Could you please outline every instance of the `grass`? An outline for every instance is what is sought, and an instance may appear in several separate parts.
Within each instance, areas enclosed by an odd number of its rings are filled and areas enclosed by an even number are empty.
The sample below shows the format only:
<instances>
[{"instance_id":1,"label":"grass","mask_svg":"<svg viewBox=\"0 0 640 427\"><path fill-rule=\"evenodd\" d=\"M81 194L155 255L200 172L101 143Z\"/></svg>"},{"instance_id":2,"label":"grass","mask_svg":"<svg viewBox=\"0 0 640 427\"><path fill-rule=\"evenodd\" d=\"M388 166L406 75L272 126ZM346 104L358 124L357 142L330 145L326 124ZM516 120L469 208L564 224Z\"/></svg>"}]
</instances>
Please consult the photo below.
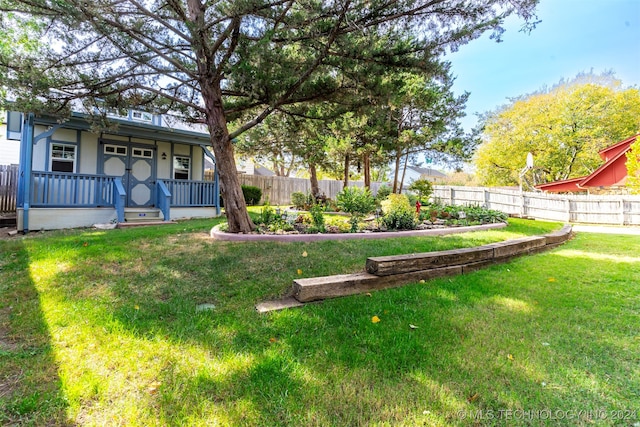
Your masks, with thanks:
<instances>
[{"instance_id":1,"label":"grass","mask_svg":"<svg viewBox=\"0 0 640 427\"><path fill-rule=\"evenodd\" d=\"M533 425L543 424L548 412L564 418L561 424L635 425L640 402L640 246L637 237L582 234L553 251L518 259L469 274L260 315L253 310L256 303L285 293L294 278L362 271L366 257L467 247L559 229L559 224L514 220L505 229L441 237L304 243L238 243L209 241L206 233L218 220L195 220L170 226L107 231L79 230L49 233L0 242L0 424L165 426L169 425L294 426ZM195 311L198 304L215 304L212 311Z\"/></svg>"}]
</instances>

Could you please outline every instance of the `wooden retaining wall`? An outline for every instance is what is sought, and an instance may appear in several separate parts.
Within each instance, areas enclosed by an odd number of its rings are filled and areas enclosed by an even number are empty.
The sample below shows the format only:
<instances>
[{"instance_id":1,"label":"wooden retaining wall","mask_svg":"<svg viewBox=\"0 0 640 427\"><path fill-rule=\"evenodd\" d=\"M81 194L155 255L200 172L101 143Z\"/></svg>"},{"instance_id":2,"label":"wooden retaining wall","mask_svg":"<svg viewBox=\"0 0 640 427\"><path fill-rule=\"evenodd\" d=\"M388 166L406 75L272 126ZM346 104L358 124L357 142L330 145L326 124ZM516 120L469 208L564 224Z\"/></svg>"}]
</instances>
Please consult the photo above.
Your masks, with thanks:
<instances>
[{"instance_id":1,"label":"wooden retaining wall","mask_svg":"<svg viewBox=\"0 0 640 427\"><path fill-rule=\"evenodd\" d=\"M533 236L485 245L472 248L394 256L372 257L366 260L366 272L293 280L293 298L302 303L368 292L440 277L468 273L489 265L506 261L515 257L547 250L563 243L570 238L572 227L566 224L561 230L542 236Z\"/></svg>"}]
</instances>

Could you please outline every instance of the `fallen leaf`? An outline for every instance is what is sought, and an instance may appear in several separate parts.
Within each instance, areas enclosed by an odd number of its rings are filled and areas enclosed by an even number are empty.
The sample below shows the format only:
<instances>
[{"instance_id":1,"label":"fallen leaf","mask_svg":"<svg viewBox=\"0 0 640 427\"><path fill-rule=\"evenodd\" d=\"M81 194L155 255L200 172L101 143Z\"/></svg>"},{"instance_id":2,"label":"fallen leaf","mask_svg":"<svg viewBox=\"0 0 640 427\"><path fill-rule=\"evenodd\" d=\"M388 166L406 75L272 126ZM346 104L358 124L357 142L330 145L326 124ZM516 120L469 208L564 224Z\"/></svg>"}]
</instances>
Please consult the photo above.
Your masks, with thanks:
<instances>
[{"instance_id":1,"label":"fallen leaf","mask_svg":"<svg viewBox=\"0 0 640 427\"><path fill-rule=\"evenodd\" d=\"M298 275L302 275L302 270L301 269L297 269L297 273Z\"/></svg>"},{"instance_id":2,"label":"fallen leaf","mask_svg":"<svg viewBox=\"0 0 640 427\"><path fill-rule=\"evenodd\" d=\"M134 308L135 310L139 310L140 306L139 308L139 305L135 305Z\"/></svg>"},{"instance_id":3,"label":"fallen leaf","mask_svg":"<svg viewBox=\"0 0 640 427\"><path fill-rule=\"evenodd\" d=\"M424 279L422 279L418 282L422 284L426 283Z\"/></svg>"},{"instance_id":4,"label":"fallen leaf","mask_svg":"<svg viewBox=\"0 0 640 427\"><path fill-rule=\"evenodd\" d=\"M556 279L552 277L548 279L548 282L556 282Z\"/></svg>"},{"instance_id":5,"label":"fallen leaf","mask_svg":"<svg viewBox=\"0 0 640 427\"><path fill-rule=\"evenodd\" d=\"M88 245L88 242L84 242L83 245L85 247L89 246Z\"/></svg>"},{"instance_id":6,"label":"fallen leaf","mask_svg":"<svg viewBox=\"0 0 640 427\"><path fill-rule=\"evenodd\" d=\"M302 254L302 257L307 257L308 255L308 254L305 250Z\"/></svg>"},{"instance_id":7,"label":"fallen leaf","mask_svg":"<svg viewBox=\"0 0 640 427\"><path fill-rule=\"evenodd\" d=\"M514 359L513 355L512 354L508 354L507 358L511 361L515 360Z\"/></svg>"},{"instance_id":8,"label":"fallen leaf","mask_svg":"<svg viewBox=\"0 0 640 427\"><path fill-rule=\"evenodd\" d=\"M161 385L161 383L159 382L152 382L147 389L148 392L152 394L154 394L158 389Z\"/></svg>"},{"instance_id":9,"label":"fallen leaf","mask_svg":"<svg viewBox=\"0 0 640 427\"><path fill-rule=\"evenodd\" d=\"M409 324L410 329L418 329L419 327L415 325L411 324Z\"/></svg>"},{"instance_id":10,"label":"fallen leaf","mask_svg":"<svg viewBox=\"0 0 640 427\"><path fill-rule=\"evenodd\" d=\"M474 394L467 399L470 403L475 401L480 397L478 393L476 393Z\"/></svg>"},{"instance_id":11,"label":"fallen leaf","mask_svg":"<svg viewBox=\"0 0 640 427\"><path fill-rule=\"evenodd\" d=\"M364 294L370 297L372 297L372 294L367 292L368 293Z\"/></svg>"},{"instance_id":12,"label":"fallen leaf","mask_svg":"<svg viewBox=\"0 0 640 427\"><path fill-rule=\"evenodd\" d=\"M542 345L545 346L550 346L550 343L546 342L543 342Z\"/></svg>"},{"instance_id":13,"label":"fallen leaf","mask_svg":"<svg viewBox=\"0 0 640 427\"><path fill-rule=\"evenodd\" d=\"M380 318L378 316L374 316L371 318L371 322L375 324L375 323L379 323L380 322Z\"/></svg>"},{"instance_id":14,"label":"fallen leaf","mask_svg":"<svg viewBox=\"0 0 640 427\"><path fill-rule=\"evenodd\" d=\"M268 340L272 343L273 343L277 342L277 338L273 337L272 337Z\"/></svg>"}]
</instances>

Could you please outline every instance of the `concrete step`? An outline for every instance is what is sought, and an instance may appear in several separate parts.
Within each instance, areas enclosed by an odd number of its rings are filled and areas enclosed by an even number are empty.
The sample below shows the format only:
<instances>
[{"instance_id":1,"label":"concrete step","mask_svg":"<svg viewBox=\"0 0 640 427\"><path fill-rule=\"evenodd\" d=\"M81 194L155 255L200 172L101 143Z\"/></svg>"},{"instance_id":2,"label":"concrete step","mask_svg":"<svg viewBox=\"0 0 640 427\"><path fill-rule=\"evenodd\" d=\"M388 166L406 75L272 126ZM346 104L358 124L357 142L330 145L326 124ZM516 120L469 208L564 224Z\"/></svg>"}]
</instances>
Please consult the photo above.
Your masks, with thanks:
<instances>
[{"instance_id":1,"label":"concrete step","mask_svg":"<svg viewBox=\"0 0 640 427\"><path fill-rule=\"evenodd\" d=\"M124 216L125 218L125 222L160 222L164 221L163 214L159 209L151 208L125 208Z\"/></svg>"},{"instance_id":2,"label":"concrete step","mask_svg":"<svg viewBox=\"0 0 640 427\"><path fill-rule=\"evenodd\" d=\"M120 229L125 228L139 227L148 226L153 226L164 225L175 224L175 221L163 221L142 221L126 222L122 222L117 224L116 228Z\"/></svg>"}]
</instances>

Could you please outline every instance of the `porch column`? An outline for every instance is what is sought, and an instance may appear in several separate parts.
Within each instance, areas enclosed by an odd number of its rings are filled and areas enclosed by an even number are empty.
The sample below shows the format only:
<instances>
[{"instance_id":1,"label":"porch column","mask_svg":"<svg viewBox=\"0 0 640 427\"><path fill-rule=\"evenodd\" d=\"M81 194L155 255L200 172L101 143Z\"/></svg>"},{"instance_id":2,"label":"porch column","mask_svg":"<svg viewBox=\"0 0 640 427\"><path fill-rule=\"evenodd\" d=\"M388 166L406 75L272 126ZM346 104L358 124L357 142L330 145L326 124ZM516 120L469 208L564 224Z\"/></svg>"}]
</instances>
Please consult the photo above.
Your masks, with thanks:
<instances>
[{"instance_id":1,"label":"porch column","mask_svg":"<svg viewBox=\"0 0 640 427\"><path fill-rule=\"evenodd\" d=\"M19 175L18 184L18 195L17 206L23 208L22 221L23 219L23 232L28 234L29 228L29 216L31 187L32 165L33 144L34 130L34 113L28 113L23 116L23 125L21 138L20 155Z\"/></svg>"}]
</instances>

